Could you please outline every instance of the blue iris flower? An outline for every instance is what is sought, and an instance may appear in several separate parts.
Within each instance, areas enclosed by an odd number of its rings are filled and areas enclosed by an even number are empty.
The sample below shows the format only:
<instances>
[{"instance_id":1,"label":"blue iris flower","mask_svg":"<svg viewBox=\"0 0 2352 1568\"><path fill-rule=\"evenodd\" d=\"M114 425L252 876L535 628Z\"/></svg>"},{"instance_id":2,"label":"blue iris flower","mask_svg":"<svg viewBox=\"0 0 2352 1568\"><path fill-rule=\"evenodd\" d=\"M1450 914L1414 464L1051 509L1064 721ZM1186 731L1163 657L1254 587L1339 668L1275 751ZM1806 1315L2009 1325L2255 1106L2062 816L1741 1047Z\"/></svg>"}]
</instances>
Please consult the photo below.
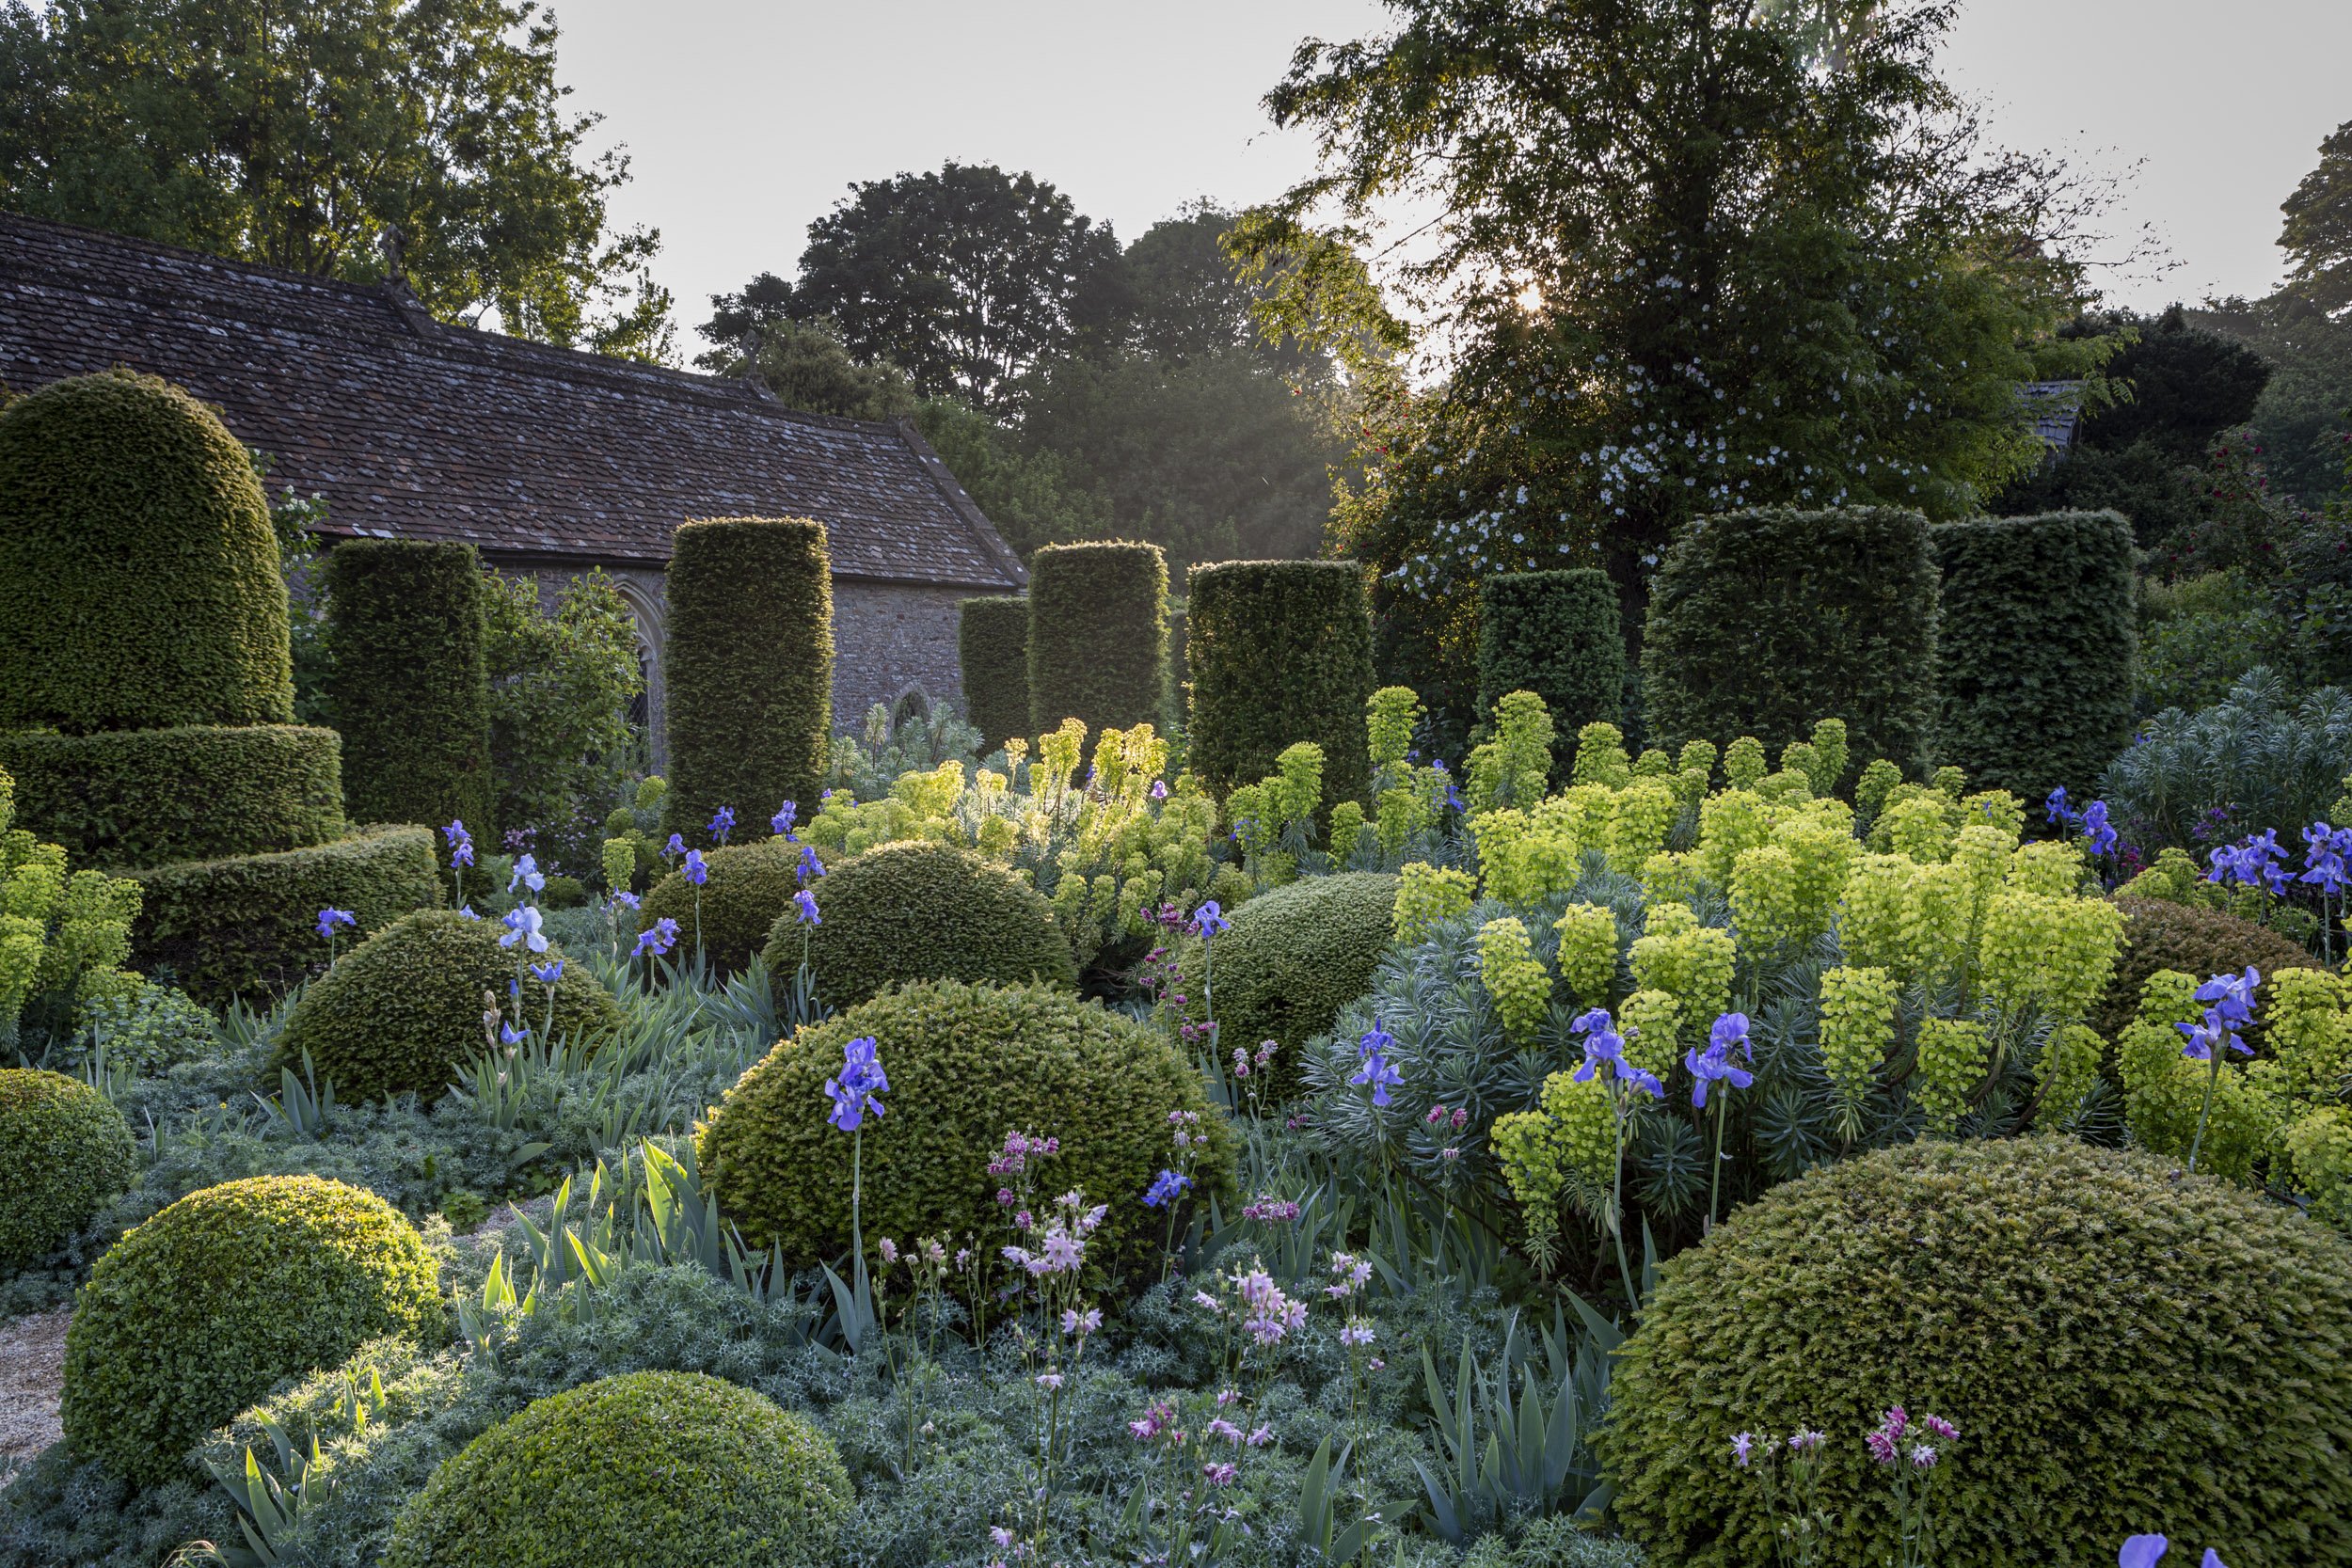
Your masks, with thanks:
<instances>
[{"instance_id":1,"label":"blue iris flower","mask_svg":"<svg viewBox=\"0 0 2352 1568\"><path fill-rule=\"evenodd\" d=\"M821 924L818 904L813 893L803 888L795 896L794 901L798 922L813 926Z\"/></svg>"},{"instance_id":2,"label":"blue iris flower","mask_svg":"<svg viewBox=\"0 0 2352 1568\"><path fill-rule=\"evenodd\" d=\"M799 879L804 884L823 877L828 873L813 846L803 844L798 871Z\"/></svg>"},{"instance_id":3,"label":"blue iris flower","mask_svg":"<svg viewBox=\"0 0 2352 1568\"><path fill-rule=\"evenodd\" d=\"M878 1055L878 1041L872 1037L861 1037L847 1043L843 1067L837 1078L827 1080L823 1091L834 1103L827 1119L839 1130L856 1132L866 1115L881 1117L883 1111L879 1096L890 1087Z\"/></svg>"},{"instance_id":4,"label":"blue iris flower","mask_svg":"<svg viewBox=\"0 0 2352 1568\"><path fill-rule=\"evenodd\" d=\"M356 916L350 911L328 907L320 910L317 920L317 930L322 939L331 939L337 927L356 925Z\"/></svg>"},{"instance_id":5,"label":"blue iris flower","mask_svg":"<svg viewBox=\"0 0 2352 1568\"><path fill-rule=\"evenodd\" d=\"M511 894L519 886L527 886L533 895L544 890L546 879L532 855L526 853L518 858L515 864L508 890Z\"/></svg>"},{"instance_id":6,"label":"blue iris flower","mask_svg":"<svg viewBox=\"0 0 2352 1568\"><path fill-rule=\"evenodd\" d=\"M1193 917L1193 925L1197 932L1205 938L1229 930L1232 923L1225 916L1218 902L1214 899L1203 902L1196 911Z\"/></svg>"},{"instance_id":7,"label":"blue iris flower","mask_svg":"<svg viewBox=\"0 0 2352 1568\"><path fill-rule=\"evenodd\" d=\"M1142 1197L1142 1202L1149 1207L1162 1207L1176 1199L1194 1185L1187 1176L1163 1168Z\"/></svg>"},{"instance_id":8,"label":"blue iris flower","mask_svg":"<svg viewBox=\"0 0 2352 1568\"><path fill-rule=\"evenodd\" d=\"M658 958L667 954L677 942L679 927L674 918L661 917L650 927L641 932L632 956L652 956Z\"/></svg>"},{"instance_id":9,"label":"blue iris flower","mask_svg":"<svg viewBox=\"0 0 2352 1568\"><path fill-rule=\"evenodd\" d=\"M688 850L682 869L686 880L691 885L700 886L707 880L707 866L698 850Z\"/></svg>"},{"instance_id":10,"label":"blue iris flower","mask_svg":"<svg viewBox=\"0 0 2352 1568\"><path fill-rule=\"evenodd\" d=\"M718 841L723 845L735 825L736 817L731 806L722 805L717 810L708 826L709 831Z\"/></svg>"},{"instance_id":11,"label":"blue iris flower","mask_svg":"<svg viewBox=\"0 0 2352 1568\"><path fill-rule=\"evenodd\" d=\"M549 945L548 940L542 932L542 913L535 906L522 905L509 911L501 923L508 930L499 939L501 946L511 946L521 941L532 953L546 953Z\"/></svg>"},{"instance_id":12,"label":"blue iris flower","mask_svg":"<svg viewBox=\"0 0 2352 1568\"><path fill-rule=\"evenodd\" d=\"M774 833L780 836L790 838L797 816L797 805L795 801L787 800L771 818L771 825Z\"/></svg>"},{"instance_id":13,"label":"blue iris flower","mask_svg":"<svg viewBox=\"0 0 2352 1568\"><path fill-rule=\"evenodd\" d=\"M564 973L564 961L559 958L547 963L530 966L530 972L533 978L544 985L554 986Z\"/></svg>"}]
</instances>

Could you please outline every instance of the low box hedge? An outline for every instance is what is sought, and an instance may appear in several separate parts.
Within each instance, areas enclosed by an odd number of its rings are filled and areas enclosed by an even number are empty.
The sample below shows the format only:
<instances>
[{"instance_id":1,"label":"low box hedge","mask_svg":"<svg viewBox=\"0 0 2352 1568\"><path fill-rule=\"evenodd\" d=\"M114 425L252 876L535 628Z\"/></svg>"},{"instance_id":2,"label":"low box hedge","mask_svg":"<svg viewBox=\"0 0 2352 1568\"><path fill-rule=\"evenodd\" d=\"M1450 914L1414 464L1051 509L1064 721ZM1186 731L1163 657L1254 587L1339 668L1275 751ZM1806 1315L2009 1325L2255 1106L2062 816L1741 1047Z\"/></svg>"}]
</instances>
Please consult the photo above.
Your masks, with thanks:
<instances>
[{"instance_id":1,"label":"low box hedge","mask_svg":"<svg viewBox=\"0 0 2352 1568\"><path fill-rule=\"evenodd\" d=\"M15 779L17 821L42 841L63 845L73 863L106 868L147 866L306 848L334 839L345 827L340 775L341 739L334 730L293 725L196 726L72 735L43 732L0 734L0 763Z\"/></svg>"},{"instance_id":2,"label":"low box hedge","mask_svg":"<svg viewBox=\"0 0 2352 1568\"><path fill-rule=\"evenodd\" d=\"M326 946L316 932L317 912L327 906L349 911L358 918L357 935L369 933L413 911L441 902L432 829L403 825L361 828L330 843L278 853L176 863L124 873L141 886L143 906L133 931L133 959L141 970L167 969L174 982L209 1005L285 990L327 958Z\"/></svg>"}]
</instances>

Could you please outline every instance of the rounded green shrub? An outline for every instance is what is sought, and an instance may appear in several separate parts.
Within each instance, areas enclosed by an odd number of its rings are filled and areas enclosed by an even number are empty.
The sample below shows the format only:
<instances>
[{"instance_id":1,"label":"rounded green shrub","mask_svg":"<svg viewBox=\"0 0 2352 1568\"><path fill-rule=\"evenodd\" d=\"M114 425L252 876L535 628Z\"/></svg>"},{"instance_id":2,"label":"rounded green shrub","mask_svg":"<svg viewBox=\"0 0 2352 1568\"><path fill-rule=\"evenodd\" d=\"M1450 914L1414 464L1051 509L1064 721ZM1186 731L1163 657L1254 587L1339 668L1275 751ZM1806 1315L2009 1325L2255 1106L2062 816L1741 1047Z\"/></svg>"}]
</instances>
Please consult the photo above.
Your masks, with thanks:
<instances>
[{"instance_id":1,"label":"rounded green shrub","mask_svg":"<svg viewBox=\"0 0 2352 1568\"><path fill-rule=\"evenodd\" d=\"M963 696L969 722L982 733L984 746L993 750L1009 739L1028 736L1030 720L1027 660L1029 602L1024 597L991 596L962 600L959 610L959 660Z\"/></svg>"},{"instance_id":2,"label":"rounded green shrub","mask_svg":"<svg viewBox=\"0 0 2352 1568\"><path fill-rule=\"evenodd\" d=\"M2089 1022L2110 1043L2136 1016L2146 980L2159 970L2174 970L2202 979L2219 973L2241 973L2251 964L2266 977L2257 990L2257 1018L2249 1043L2258 1042L2272 990L2267 976L2281 968L2319 968L2318 961L2301 945L2264 927L2224 911L2191 907L2158 898L2125 895L2114 900L2124 914L2124 944L2108 987Z\"/></svg>"},{"instance_id":3,"label":"rounded green shrub","mask_svg":"<svg viewBox=\"0 0 2352 1568\"><path fill-rule=\"evenodd\" d=\"M695 846L709 846L707 825L723 804L747 824L765 822L787 799L813 816L825 771L832 723L833 636L830 556L824 527L811 519L737 517L690 521L677 529L667 580L669 628L664 657L670 767L664 810L669 826Z\"/></svg>"},{"instance_id":4,"label":"rounded green shrub","mask_svg":"<svg viewBox=\"0 0 2352 1568\"><path fill-rule=\"evenodd\" d=\"M124 1117L103 1093L76 1079L36 1069L0 1069L0 1271L41 1259L92 1219L106 1201L126 1188L136 1175L135 1145Z\"/></svg>"},{"instance_id":5,"label":"rounded green shrub","mask_svg":"<svg viewBox=\"0 0 2352 1568\"><path fill-rule=\"evenodd\" d=\"M1137 1201L1159 1170L1172 1163L1168 1116L1178 1109L1198 1112L1212 1139L1196 1178L1212 1189L1230 1182L1231 1155L1222 1119L1208 1106L1200 1077L1164 1033L1051 986L990 987L930 980L912 983L787 1037L734 1085L696 1138L700 1168L727 1215L755 1246L777 1243L795 1263L835 1259L850 1245L850 1135L829 1125L823 1084L839 1073L850 1040L871 1036L891 1085L882 1114L862 1129L863 1235L989 1246L1011 1241L986 1166L1009 1130L1060 1139L1061 1151L1038 1168L1041 1187L1057 1195L1075 1188L1110 1210L1089 1246L1089 1260L1122 1272L1141 1265L1162 1240L1161 1214Z\"/></svg>"},{"instance_id":6,"label":"rounded green shrub","mask_svg":"<svg viewBox=\"0 0 2352 1568\"><path fill-rule=\"evenodd\" d=\"M1372 634L1363 568L1354 561L1230 562L1193 567L1189 577L1186 655L1190 691L1186 764L1218 798L1276 772L1278 758L1291 744L1309 740L1324 749L1326 801L1363 800L1371 791L1365 706L1375 689Z\"/></svg>"},{"instance_id":7,"label":"rounded green shrub","mask_svg":"<svg viewBox=\"0 0 2352 1568\"><path fill-rule=\"evenodd\" d=\"M1154 545L1127 542L1089 542L1041 546L1031 559L1027 648L1030 711L1026 735L1041 736L1074 717L1094 736L1108 728L1126 729L1165 719L1168 578L1164 553Z\"/></svg>"},{"instance_id":8,"label":"rounded green shrub","mask_svg":"<svg viewBox=\"0 0 2352 1568\"><path fill-rule=\"evenodd\" d=\"M379 1196L348 1185L306 1175L235 1180L191 1193L128 1233L100 1259L78 1301L67 1339L60 1409L65 1438L71 1449L135 1485L153 1486L187 1474L186 1455L207 1433L287 1378L341 1363L365 1341L387 1335L423 1340L444 1327L437 1264L415 1227Z\"/></svg>"},{"instance_id":9,"label":"rounded green shrub","mask_svg":"<svg viewBox=\"0 0 2352 1568\"><path fill-rule=\"evenodd\" d=\"M1205 1001L1213 996L1220 1047L1256 1052L1263 1040L1275 1039L1279 1047L1271 1070L1273 1092L1286 1097L1300 1086L1299 1067L1308 1040L1329 1030L1342 1008L1368 992L1378 959L1391 946L1399 878L1393 874L1359 872L1303 879L1253 897L1231 913L1231 929L1215 938L1207 977L1214 990L1204 994L1201 943L1187 940L1182 963L1187 1017L1206 1022Z\"/></svg>"},{"instance_id":10,"label":"rounded green shrub","mask_svg":"<svg viewBox=\"0 0 2352 1568\"><path fill-rule=\"evenodd\" d=\"M1891 1404L1953 1421L1961 1435L1942 1459L1937 1561L2005 1568L2109 1561L2124 1536L2160 1526L2176 1540L2220 1544L2233 1561L2342 1566L2352 1557L2352 1245L2294 1210L2226 1182L2180 1176L2174 1163L2061 1138L1906 1145L1829 1166L1772 1189L1674 1262L1618 1360L1601 1452L1624 1528L1660 1560L1696 1568L1734 1568L1773 1560L1773 1537L1761 1489L1732 1469L1729 1440L1742 1430L1784 1437L1803 1427L1825 1432L1820 1504L1830 1522L1823 1561L1875 1562L1898 1553L1890 1487L1860 1439Z\"/></svg>"},{"instance_id":11,"label":"rounded green shrub","mask_svg":"<svg viewBox=\"0 0 2352 1568\"><path fill-rule=\"evenodd\" d=\"M66 848L74 863L105 867L146 866L293 850L325 843L345 831L341 736L330 729L276 724L117 731L87 735L33 732L0 735L0 765L16 778L18 825Z\"/></svg>"},{"instance_id":12,"label":"rounded green shrub","mask_svg":"<svg viewBox=\"0 0 2352 1568\"><path fill-rule=\"evenodd\" d=\"M0 414L0 730L52 728L68 732L286 722L293 718L288 603L267 504L247 452L213 412L179 388L151 376L112 372L59 380L10 403Z\"/></svg>"},{"instance_id":13,"label":"rounded green shrub","mask_svg":"<svg viewBox=\"0 0 2352 1568\"><path fill-rule=\"evenodd\" d=\"M816 886L820 923L808 928L790 908L773 923L765 953L771 973L790 974L802 959L804 942L819 997L835 1008L856 1005L900 982L922 979L1007 983L1032 981L1075 987L1073 954L1045 897L1008 868L954 846L919 840L882 845L840 864Z\"/></svg>"},{"instance_id":14,"label":"rounded green shrub","mask_svg":"<svg viewBox=\"0 0 2352 1568\"><path fill-rule=\"evenodd\" d=\"M509 987L523 961L541 965L563 957L552 945L545 956L500 945L501 924L445 911L421 911L405 917L351 948L302 994L288 1017L277 1049L279 1063L299 1068L306 1053L321 1081L331 1081L344 1101L377 1099L410 1091L434 1100L450 1085L457 1069L485 1052L484 992L493 993L510 1024L517 1022ZM566 964L556 986L553 1037L603 1037L621 1025L622 1012L610 992L577 964ZM519 1024L537 1034L547 1026L547 993L545 986L527 975L522 980Z\"/></svg>"},{"instance_id":15,"label":"rounded green shrub","mask_svg":"<svg viewBox=\"0 0 2352 1568\"><path fill-rule=\"evenodd\" d=\"M384 1559L385 1568L570 1568L586 1561L616 1568L818 1568L835 1560L834 1536L856 1497L832 1441L758 1393L705 1374L657 1370L606 1378L537 1401L445 1462L402 1511Z\"/></svg>"},{"instance_id":16,"label":"rounded green shrub","mask_svg":"<svg viewBox=\"0 0 2352 1568\"><path fill-rule=\"evenodd\" d=\"M327 556L323 578L333 614L334 669L328 694L336 728L343 737L342 779L350 812L358 821L442 825L454 817L486 833L497 786L492 768L483 565L473 546L458 543L362 539L338 545Z\"/></svg>"},{"instance_id":17,"label":"rounded green shrub","mask_svg":"<svg viewBox=\"0 0 2352 1568\"><path fill-rule=\"evenodd\" d=\"M680 956L690 958L696 948L698 924L702 947L713 964L731 972L745 969L767 943L779 916L790 911L800 887L800 846L779 839L768 839L704 851L707 876L700 891L698 917L696 890L678 870L662 877L643 897L639 927L649 928L662 916L677 921ZM799 962L797 945L785 974Z\"/></svg>"}]
</instances>

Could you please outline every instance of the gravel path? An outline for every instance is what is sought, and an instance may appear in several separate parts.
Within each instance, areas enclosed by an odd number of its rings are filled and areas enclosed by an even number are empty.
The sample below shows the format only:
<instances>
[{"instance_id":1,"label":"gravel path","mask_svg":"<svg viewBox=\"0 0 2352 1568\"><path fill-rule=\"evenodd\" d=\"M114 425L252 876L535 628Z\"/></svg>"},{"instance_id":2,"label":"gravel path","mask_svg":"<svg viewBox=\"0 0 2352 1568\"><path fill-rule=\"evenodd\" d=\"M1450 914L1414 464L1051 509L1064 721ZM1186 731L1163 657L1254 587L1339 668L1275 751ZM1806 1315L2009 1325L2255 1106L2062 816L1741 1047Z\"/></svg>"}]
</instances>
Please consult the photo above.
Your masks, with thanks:
<instances>
[{"instance_id":1,"label":"gravel path","mask_svg":"<svg viewBox=\"0 0 2352 1568\"><path fill-rule=\"evenodd\" d=\"M29 1461L59 1438L58 1398L70 1309L15 1319L0 1326L0 1476Z\"/></svg>"}]
</instances>

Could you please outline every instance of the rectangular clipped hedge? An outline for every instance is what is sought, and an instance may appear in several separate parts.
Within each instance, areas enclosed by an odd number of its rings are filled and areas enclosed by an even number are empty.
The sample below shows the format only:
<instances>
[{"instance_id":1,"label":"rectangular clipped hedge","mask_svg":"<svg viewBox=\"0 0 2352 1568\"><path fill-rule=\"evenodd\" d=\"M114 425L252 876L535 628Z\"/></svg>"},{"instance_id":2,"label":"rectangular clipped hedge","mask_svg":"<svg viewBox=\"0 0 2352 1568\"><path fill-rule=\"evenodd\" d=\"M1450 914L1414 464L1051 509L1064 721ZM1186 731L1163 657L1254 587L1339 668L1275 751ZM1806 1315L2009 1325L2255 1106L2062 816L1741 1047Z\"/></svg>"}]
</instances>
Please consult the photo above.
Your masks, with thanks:
<instances>
[{"instance_id":1,"label":"rectangular clipped hedge","mask_svg":"<svg viewBox=\"0 0 2352 1568\"><path fill-rule=\"evenodd\" d=\"M237 998L258 1000L284 991L326 961L328 950L314 927L321 908L335 907L356 914L358 933L369 933L417 909L439 904L442 885L430 828L403 825L362 828L333 842L280 853L178 863L123 873L142 887L142 909L133 931L133 962L143 971L167 970L173 981L211 1006Z\"/></svg>"},{"instance_id":2,"label":"rectangular clipped hedge","mask_svg":"<svg viewBox=\"0 0 2352 1568\"><path fill-rule=\"evenodd\" d=\"M1482 721L1490 720L1496 702L1514 690L1529 690L1545 700L1558 733L1567 736L1592 721L1623 724L1627 659L1622 615L1616 588L1604 571L1586 569L1502 574L1487 578L1480 587L1478 712Z\"/></svg>"},{"instance_id":3,"label":"rectangular clipped hedge","mask_svg":"<svg viewBox=\"0 0 2352 1568\"><path fill-rule=\"evenodd\" d=\"M1192 692L1187 745L1188 765L1217 798L1273 773L1279 752L1298 741L1313 741L1325 750L1325 800L1364 800L1371 786L1364 709L1374 689L1371 626L1364 572L1356 561L1222 562L1194 567L1189 579L1187 657Z\"/></svg>"},{"instance_id":4,"label":"rectangular clipped hedge","mask_svg":"<svg viewBox=\"0 0 2352 1568\"><path fill-rule=\"evenodd\" d=\"M486 833L494 797L482 564L473 546L414 541L356 540L336 546L326 559L325 579L332 618L335 661L329 694L335 726L343 737L343 787L350 813L358 821L439 825L457 818Z\"/></svg>"},{"instance_id":5,"label":"rectangular clipped hedge","mask_svg":"<svg viewBox=\"0 0 2352 1568\"><path fill-rule=\"evenodd\" d=\"M1920 514L1888 507L1818 511L1770 507L1700 518L1672 543L1653 578L1642 662L1646 721L1653 743L1673 750L1694 738L1723 746L1745 734L1758 737L1775 761L1786 745L1807 737L1814 720L1834 716L1845 721L1856 767L1883 756L1915 778L1927 768L1936 711L1938 577L1928 524Z\"/></svg>"},{"instance_id":6,"label":"rectangular clipped hedge","mask_svg":"<svg viewBox=\"0 0 2352 1568\"><path fill-rule=\"evenodd\" d=\"M665 657L670 774L665 811L668 827L696 845L708 847L707 825L720 806L729 806L745 824L763 823L787 800L798 802L804 819L814 812L828 760L834 657L829 548L823 526L806 519L725 518L689 522L677 530L667 582L669 624Z\"/></svg>"},{"instance_id":7,"label":"rectangular clipped hedge","mask_svg":"<svg viewBox=\"0 0 2352 1568\"><path fill-rule=\"evenodd\" d=\"M1168 580L1164 553L1154 545L1120 542L1043 546L1034 553L1030 567L1028 653L1031 735L1044 734L1073 716L1087 725L1089 735L1164 721Z\"/></svg>"},{"instance_id":8,"label":"rectangular clipped hedge","mask_svg":"<svg viewBox=\"0 0 2352 1568\"><path fill-rule=\"evenodd\" d=\"M0 767L15 777L17 825L66 848L73 863L109 868L294 849L324 842L343 832L345 821L340 770L341 740L332 729L276 724L245 726L188 726L72 736L47 732L0 733Z\"/></svg>"},{"instance_id":9,"label":"rectangular clipped hedge","mask_svg":"<svg viewBox=\"0 0 2352 1568\"><path fill-rule=\"evenodd\" d=\"M968 598L960 604L959 661L967 718L983 735L985 747L992 749L1011 738L1029 735L1030 708L1027 668L1028 600L1016 596Z\"/></svg>"},{"instance_id":10,"label":"rectangular clipped hedge","mask_svg":"<svg viewBox=\"0 0 2352 1568\"><path fill-rule=\"evenodd\" d=\"M2132 736L2136 626L2133 530L2114 511L1975 519L1936 526L1931 533L1942 575L1938 762L1961 766L1974 787L2009 789L2030 802L2041 802L2055 786L2088 792Z\"/></svg>"}]
</instances>

